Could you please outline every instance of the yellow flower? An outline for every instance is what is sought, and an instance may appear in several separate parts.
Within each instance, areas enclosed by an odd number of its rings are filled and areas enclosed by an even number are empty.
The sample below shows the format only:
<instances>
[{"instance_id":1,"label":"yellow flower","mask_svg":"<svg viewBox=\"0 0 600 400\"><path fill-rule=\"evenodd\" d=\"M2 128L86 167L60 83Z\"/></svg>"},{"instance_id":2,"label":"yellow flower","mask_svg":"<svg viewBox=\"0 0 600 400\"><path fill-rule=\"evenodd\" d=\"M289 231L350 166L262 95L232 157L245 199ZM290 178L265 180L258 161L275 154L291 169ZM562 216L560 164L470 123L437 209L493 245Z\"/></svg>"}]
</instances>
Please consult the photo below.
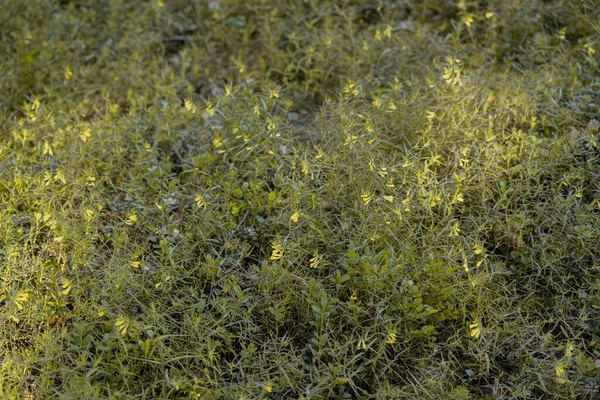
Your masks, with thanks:
<instances>
[{"instance_id":1,"label":"yellow flower","mask_svg":"<svg viewBox=\"0 0 600 400\"><path fill-rule=\"evenodd\" d=\"M566 383L567 382L566 377L566 373L565 366L563 363L559 363L555 365L555 373L557 378L556 379L557 383L561 384L561 385Z\"/></svg>"},{"instance_id":2,"label":"yellow flower","mask_svg":"<svg viewBox=\"0 0 600 400\"><path fill-rule=\"evenodd\" d=\"M466 26L469 27L470 27L473 22L473 16L472 14L468 14L466 15L465 15L463 20Z\"/></svg>"},{"instance_id":3,"label":"yellow flower","mask_svg":"<svg viewBox=\"0 0 600 400\"><path fill-rule=\"evenodd\" d=\"M196 107L191 98L186 98L184 101L184 106L186 110L192 113L195 113L196 111Z\"/></svg>"},{"instance_id":4,"label":"yellow flower","mask_svg":"<svg viewBox=\"0 0 600 400\"><path fill-rule=\"evenodd\" d=\"M470 336L476 338L477 340L480 336L481 330L481 328L478 322L476 322L474 323L469 325L470 332Z\"/></svg>"},{"instance_id":5,"label":"yellow flower","mask_svg":"<svg viewBox=\"0 0 600 400\"><path fill-rule=\"evenodd\" d=\"M14 302L14 303L19 311L23 310L24 306L24 305L28 300L30 296L29 295L26 291L22 290L20 291L19 291L15 297Z\"/></svg>"},{"instance_id":6,"label":"yellow flower","mask_svg":"<svg viewBox=\"0 0 600 400\"><path fill-rule=\"evenodd\" d=\"M265 384L263 388L266 392L270 393L274 390L273 389L272 385L268 383L269 384Z\"/></svg>"},{"instance_id":7,"label":"yellow flower","mask_svg":"<svg viewBox=\"0 0 600 400\"><path fill-rule=\"evenodd\" d=\"M310 260L310 268L316 269L317 268L318 268L320 260L320 257L317 251L315 251L313 256Z\"/></svg>"},{"instance_id":8,"label":"yellow flower","mask_svg":"<svg viewBox=\"0 0 600 400\"><path fill-rule=\"evenodd\" d=\"M80 135L80 137L82 141L87 142L88 138L92 137L91 136L91 133L89 128L87 127L85 127L82 131Z\"/></svg>"},{"instance_id":9,"label":"yellow flower","mask_svg":"<svg viewBox=\"0 0 600 400\"><path fill-rule=\"evenodd\" d=\"M391 38L392 34L392 27L391 25L387 25L385 30L384 32L384 36L388 37L386 38Z\"/></svg>"},{"instance_id":10,"label":"yellow flower","mask_svg":"<svg viewBox=\"0 0 600 400\"><path fill-rule=\"evenodd\" d=\"M63 184L66 183L66 180L62 171L58 169L57 169L55 174L53 178L55 181L57 180L63 183Z\"/></svg>"},{"instance_id":11,"label":"yellow flower","mask_svg":"<svg viewBox=\"0 0 600 400\"><path fill-rule=\"evenodd\" d=\"M206 203L205 199L201 194L197 194L195 198L195 200L197 208L204 208L206 207Z\"/></svg>"},{"instance_id":12,"label":"yellow flower","mask_svg":"<svg viewBox=\"0 0 600 400\"><path fill-rule=\"evenodd\" d=\"M587 53L589 57L591 57L595 54L595 50L592 46L590 42L588 42L584 45L584 49Z\"/></svg>"},{"instance_id":13,"label":"yellow flower","mask_svg":"<svg viewBox=\"0 0 600 400\"><path fill-rule=\"evenodd\" d=\"M31 106L31 110L34 111L38 110L41 104L37 98L34 98L34 100Z\"/></svg>"},{"instance_id":14,"label":"yellow flower","mask_svg":"<svg viewBox=\"0 0 600 400\"><path fill-rule=\"evenodd\" d=\"M356 96L359 94L359 90L355 88L355 83L351 81L349 81L343 89L343 93L348 94L353 94L351 95Z\"/></svg>"},{"instance_id":15,"label":"yellow flower","mask_svg":"<svg viewBox=\"0 0 600 400\"><path fill-rule=\"evenodd\" d=\"M206 106L205 110L206 112L209 116L213 116L215 111L213 104L210 102L206 102Z\"/></svg>"},{"instance_id":16,"label":"yellow flower","mask_svg":"<svg viewBox=\"0 0 600 400\"><path fill-rule=\"evenodd\" d=\"M134 225L137 220L137 216L136 216L135 212L132 212L127 218L125 221L126 224L132 226L130 225Z\"/></svg>"},{"instance_id":17,"label":"yellow flower","mask_svg":"<svg viewBox=\"0 0 600 400\"><path fill-rule=\"evenodd\" d=\"M292 222L296 223L298 220L300 215L299 212L296 211L294 214L292 214L290 218Z\"/></svg>"},{"instance_id":18,"label":"yellow flower","mask_svg":"<svg viewBox=\"0 0 600 400\"><path fill-rule=\"evenodd\" d=\"M279 95L276 89L269 88L268 90L269 94L269 98L271 99L275 98L279 98Z\"/></svg>"},{"instance_id":19,"label":"yellow flower","mask_svg":"<svg viewBox=\"0 0 600 400\"><path fill-rule=\"evenodd\" d=\"M388 331L388 334L385 342L388 344L392 344L396 343L397 338L395 329L393 329Z\"/></svg>"},{"instance_id":20,"label":"yellow flower","mask_svg":"<svg viewBox=\"0 0 600 400\"><path fill-rule=\"evenodd\" d=\"M385 196L384 194L383 198L388 201L388 202L393 203L394 199L394 197L390 195L391 196Z\"/></svg>"},{"instance_id":21,"label":"yellow flower","mask_svg":"<svg viewBox=\"0 0 600 400\"><path fill-rule=\"evenodd\" d=\"M367 349L367 345L364 339L365 338L359 337L356 348L358 350L365 350Z\"/></svg>"},{"instance_id":22,"label":"yellow flower","mask_svg":"<svg viewBox=\"0 0 600 400\"><path fill-rule=\"evenodd\" d=\"M325 154L324 153L322 150L322 149L319 148L318 150L318 154L315 157L315 159L318 159L323 158Z\"/></svg>"},{"instance_id":23,"label":"yellow flower","mask_svg":"<svg viewBox=\"0 0 600 400\"><path fill-rule=\"evenodd\" d=\"M301 160L302 169L302 173L306 175L308 174L309 170L308 164L307 164L305 160Z\"/></svg>"},{"instance_id":24,"label":"yellow flower","mask_svg":"<svg viewBox=\"0 0 600 400\"><path fill-rule=\"evenodd\" d=\"M573 353L574 347L571 343L568 343L567 346L565 353L565 357L567 358L571 357Z\"/></svg>"},{"instance_id":25,"label":"yellow flower","mask_svg":"<svg viewBox=\"0 0 600 400\"><path fill-rule=\"evenodd\" d=\"M282 258L283 257L284 247L282 243L278 240L272 243L272 253L270 259L271 260L278 260Z\"/></svg>"},{"instance_id":26,"label":"yellow flower","mask_svg":"<svg viewBox=\"0 0 600 400\"><path fill-rule=\"evenodd\" d=\"M375 32L375 37L374 37L376 41L380 41L382 40L381 37L381 33L379 29L378 28Z\"/></svg>"},{"instance_id":27,"label":"yellow flower","mask_svg":"<svg viewBox=\"0 0 600 400\"><path fill-rule=\"evenodd\" d=\"M451 231L450 236L459 236L460 231L461 232L459 223L458 222L454 222L450 229Z\"/></svg>"},{"instance_id":28,"label":"yellow flower","mask_svg":"<svg viewBox=\"0 0 600 400\"><path fill-rule=\"evenodd\" d=\"M361 195L362 200L366 208L366 206L370 203L372 199L368 193L364 192Z\"/></svg>"},{"instance_id":29,"label":"yellow flower","mask_svg":"<svg viewBox=\"0 0 600 400\"><path fill-rule=\"evenodd\" d=\"M44 142L43 155L49 154L47 155L53 156L53 152L51 147L47 141Z\"/></svg>"},{"instance_id":30,"label":"yellow flower","mask_svg":"<svg viewBox=\"0 0 600 400\"><path fill-rule=\"evenodd\" d=\"M121 335L125 335L126 334L130 324L128 320L125 316L119 316L115 322L115 326L117 330Z\"/></svg>"},{"instance_id":31,"label":"yellow flower","mask_svg":"<svg viewBox=\"0 0 600 400\"><path fill-rule=\"evenodd\" d=\"M63 290L60 292L64 295L68 295L71 289L71 283L70 281L66 279L62 279L61 285Z\"/></svg>"},{"instance_id":32,"label":"yellow flower","mask_svg":"<svg viewBox=\"0 0 600 400\"><path fill-rule=\"evenodd\" d=\"M69 80L73 75L73 73L70 68L71 67L67 66L64 73L65 79Z\"/></svg>"}]
</instances>

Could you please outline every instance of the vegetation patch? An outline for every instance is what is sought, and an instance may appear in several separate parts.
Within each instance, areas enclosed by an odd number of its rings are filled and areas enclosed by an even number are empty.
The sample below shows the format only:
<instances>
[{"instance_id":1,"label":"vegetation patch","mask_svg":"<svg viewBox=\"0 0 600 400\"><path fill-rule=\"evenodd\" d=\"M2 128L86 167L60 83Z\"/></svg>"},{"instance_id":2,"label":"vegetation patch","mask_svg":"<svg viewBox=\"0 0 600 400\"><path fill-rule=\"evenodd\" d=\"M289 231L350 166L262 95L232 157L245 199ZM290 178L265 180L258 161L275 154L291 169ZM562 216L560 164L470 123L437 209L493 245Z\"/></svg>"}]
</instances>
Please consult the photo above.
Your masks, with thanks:
<instances>
[{"instance_id":1,"label":"vegetation patch","mask_svg":"<svg viewBox=\"0 0 600 400\"><path fill-rule=\"evenodd\" d=\"M598 398L600 391L600 50L600 13L596 1L489 0L471 1L380 0L369 3L351 0L91 1L4 0L0 12L0 395L7 399L360 399L481 399Z\"/></svg>"}]
</instances>

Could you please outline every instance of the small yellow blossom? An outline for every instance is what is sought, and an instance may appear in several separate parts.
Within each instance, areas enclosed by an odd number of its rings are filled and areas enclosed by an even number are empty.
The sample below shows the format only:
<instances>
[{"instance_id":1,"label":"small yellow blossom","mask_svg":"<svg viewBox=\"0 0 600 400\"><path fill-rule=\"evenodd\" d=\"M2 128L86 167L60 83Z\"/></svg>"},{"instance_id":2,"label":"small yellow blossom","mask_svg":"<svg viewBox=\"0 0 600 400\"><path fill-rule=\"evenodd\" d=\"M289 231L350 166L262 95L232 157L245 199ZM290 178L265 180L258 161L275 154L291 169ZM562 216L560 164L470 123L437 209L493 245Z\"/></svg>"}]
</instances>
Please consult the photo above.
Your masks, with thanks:
<instances>
[{"instance_id":1,"label":"small yellow blossom","mask_svg":"<svg viewBox=\"0 0 600 400\"><path fill-rule=\"evenodd\" d=\"M388 37L386 38L391 38L392 36L392 27L391 25L387 25L385 30L384 32L384 36Z\"/></svg>"},{"instance_id":2,"label":"small yellow blossom","mask_svg":"<svg viewBox=\"0 0 600 400\"><path fill-rule=\"evenodd\" d=\"M372 200L371 196L367 193L365 192L361 194L361 197L364 205L367 206Z\"/></svg>"},{"instance_id":3,"label":"small yellow blossom","mask_svg":"<svg viewBox=\"0 0 600 400\"><path fill-rule=\"evenodd\" d=\"M478 322L476 322L474 323L469 325L470 332L470 336L476 338L477 340L480 336L481 330L481 328Z\"/></svg>"},{"instance_id":4,"label":"small yellow blossom","mask_svg":"<svg viewBox=\"0 0 600 400\"><path fill-rule=\"evenodd\" d=\"M206 106L205 110L208 115L212 117L214 115L215 111L214 105L210 102L206 102Z\"/></svg>"},{"instance_id":5,"label":"small yellow blossom","mask_svg":"<svg viewBox=\"0 0 600 400\"><path fill-rule=\"evenodd\" d=\"M317 268L318 268L320 260L320 257L317 251L315 251L312 258L310 260L310 268L316 269Z\"/></svg>"},{"instance_id":6,"label":"small yellow blossom","mask_svg":"<svg viewBox=\"0 0 600 400\"><path fill-rule=\"evenodd\" d=\"M557 378L556 379L557 383L561 384L562 385L566 383L567 382L566 377L566 372L565 365L562 363L557 363L555 366L555 373Z\"/></svg>"},{"instance_id":7,"label":"small yellow blossom","mask_svg":"<svg viewBox=\"0 0 600 400\"><path fill-rule=\"evenodd\" d=\"M205 208L206 206L206 202L204 196L201 194L197 194L195 197L195 201L197 208Z\"/></svg>"},{"instance_id":8,"label":"small yellow blossom","mask_svg":"<svg viewBox=\"0 0 600 400\"><path fill-rule=\"evenodd\" d=\"M278 240L272 243L272 253L270 259L271 260L278 260L282 258L283 256L284 248L283 244L279 241Z\"/></svg>"},{"instance_id":9,"label":"small yellow blossom","mask_svg":"<svg viewBox=\"0 0 600 400\"><path fill-rule=\"evenodd\" d=\"M309 168L307 162L305 160L301 160L302 169L302 173L306 175L308 174L309 170Z\"/></svg>"},{"instance_id":10,"label":"small yellow blossom","mask_svg":"<svg viewBox=\"0 0 600 400\"><path fill-rule=\"evenodd\" d=\"M296 211L296 212L292 214L290 218L292 222L296 223L296 221L297 223L300 215L299 212Z\"/></svg>"},{"instance_id":11,"label":"small yellow blossom","mask_svg":"<svg viewBox=\"0 0 600 400\"><path fill-rule=\"evenodd\" d=\"M61 282L62 289L61 293L64 295L68 295L70 291L72 286L70 281L66 279L63 278Z\"/></svg>"},{"instance_id":12,"label":"small yellow blossom","mask_svg":"<svg viewBox=\"0 0 600 400\"><path fill-rule=\"evenodd\" d=\"M196 106L191 99L192 98L186 98L184 101L184 106L186 110L192 113L195 113L196 111Z\"/></svg>"},{"instance_id":13,"label":"small yellow blossom","mask_svg":"<svg viewBox=\"0 0 600 400\"><path fill-rule=\"evenodd\" d=\"M24 308L25 303L29 300L30 296L25 290L20 290L16 295L14 299L14 303L19 311L23 310Z\"/></svg>"},{"instance_id":14,"label":"small yellow blossom","mask_svg":"<svg viewBox=\"0 0 600 400\"><path fill-rule=\"evenodd\" d=\"M49 143L46 141L44 142L43 155L49 154L47 155L53 156L53 152L51 147Z\"/></svg>"},{"instance_id":15,"label":"small yellow blossom","mask_svg":"<svg viewBox=\"0 0 600 400\"><path fill-rule=\"evenodd\" d=\"M270 88L268 90L269 94L269 98L271 99L276 98L278 99L280 97L276 89Z\"/></svg>"},{"instance_id":16,"label":"small yellow blossom","mask_svg":"<svg viewBox=\"0 0 600 400\"><path fill-rule=\"evenodd\" d=\"M467 27L470 27L473 22L473 16L472 14L468 14L464 16L463 21Z\"/></svg>"},{"instance_id":17,"label":"small yellow blossom","mask_svg":"<svg viewBox=\"0 0 600 400\"><path fill-rule=\"evenodd\" d=\"M80 135L80 139L84 142L88 142L86 141L91 137L91 133L89 128L87 127L83 128Z\"/></svg>"},{"instance_id":18,"label":"small yellow blossom","mask_svg":"<svg viewBox=\"0 0 600 400\"><path fill-rule=\"evenodd\" d=\"M395 329L391 329L393 330L389 330L385 341L386 343L391 345L392 344L396 343L397 338Z\"/></svg>"},{"instance_id":19,"label":"small yellow blossom","mask_svg":"<svg viewBox=\"0 0 600 400\"><path fill-rule=\"evenodd\" d=\"M127 218L125 221L126 224L132 226L130 225L134 225L137 220L137 216L136 216L135 212L132 212Z\"/></svg>"},{"instance_id":20,"label":"small yellow blossom","mask_svg":"<svg viewBox=\"0 0 600 400\"><path fill-rule=\"evenodd\" d=\"M364 339L365 338L359 338L357 342L356 350L365 350L367 349L367 345Z\"/></svg>"},{"instance_id":21,"label":"small yellow blossom","mask_svg":"<svg viewBox=\"0 0 600 400\"><path fill-rule=\"evenodd\" d=\"M461 232L459 223L458 222L454 222L450 229L451 231L450 236L459 236L460 231Z\"/></svg>"},{"instance_id":22,"label":"small yellow blossom","mask_svg":"<svg viewBox=\"0 0 600 400\"><path fill-rule=\"evenodd\" d=\"M127 333L130 323L127 318L123 316L120 316L116 319L115 326L117 330L121 335L125 335Z\"/></svg>"}]
</instances>

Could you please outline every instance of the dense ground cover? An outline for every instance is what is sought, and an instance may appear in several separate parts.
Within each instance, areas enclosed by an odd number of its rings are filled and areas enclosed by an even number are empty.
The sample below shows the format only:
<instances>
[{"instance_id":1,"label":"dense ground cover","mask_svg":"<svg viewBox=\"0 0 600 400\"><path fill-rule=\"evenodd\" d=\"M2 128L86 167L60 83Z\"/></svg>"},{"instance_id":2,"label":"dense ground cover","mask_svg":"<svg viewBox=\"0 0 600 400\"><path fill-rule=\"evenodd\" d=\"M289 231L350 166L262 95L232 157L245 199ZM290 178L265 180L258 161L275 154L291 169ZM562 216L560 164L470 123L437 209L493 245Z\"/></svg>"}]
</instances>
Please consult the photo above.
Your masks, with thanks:
<instances>
[{"instance_id":1,"label":"dense ground cover","mask_svg":"<svg viewBox=\"0 0 600 400\"><path fill-rule=\"evenodd\" d=\"M599 73L600 8L595 1L490 0L470 1L381 0L370 3L349 0L87 1L4 0L0 8L0 396L7 399L315 398L442 399L513 398L598 398L600 381L600 77Z\"/></svg>"}]
</instances>

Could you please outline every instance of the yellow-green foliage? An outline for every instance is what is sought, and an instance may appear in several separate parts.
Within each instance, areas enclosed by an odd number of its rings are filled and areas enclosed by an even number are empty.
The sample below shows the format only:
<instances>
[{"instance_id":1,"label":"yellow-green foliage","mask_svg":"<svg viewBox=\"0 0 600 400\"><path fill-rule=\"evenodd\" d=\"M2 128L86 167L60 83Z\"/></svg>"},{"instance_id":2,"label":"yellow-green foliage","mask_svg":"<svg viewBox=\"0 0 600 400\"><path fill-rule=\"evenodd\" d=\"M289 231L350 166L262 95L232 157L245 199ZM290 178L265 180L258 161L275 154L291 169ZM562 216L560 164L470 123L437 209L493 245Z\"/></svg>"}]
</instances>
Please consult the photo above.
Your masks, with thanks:
<instances>
[{"instance_id":1,"label":"yellow-green foliage","mask_svg":"<svg viewBox=\"0 0 600 400\"><path fill-rule=\"evenodd\" d=\"M432 0L304 0L131 1L127 0L3 0L0 11L0 397L8 399L130 399L375 398L380 399L595 398L600 386L600 69L600 14L596 0Z\"/></svg>"}]
</instances>

